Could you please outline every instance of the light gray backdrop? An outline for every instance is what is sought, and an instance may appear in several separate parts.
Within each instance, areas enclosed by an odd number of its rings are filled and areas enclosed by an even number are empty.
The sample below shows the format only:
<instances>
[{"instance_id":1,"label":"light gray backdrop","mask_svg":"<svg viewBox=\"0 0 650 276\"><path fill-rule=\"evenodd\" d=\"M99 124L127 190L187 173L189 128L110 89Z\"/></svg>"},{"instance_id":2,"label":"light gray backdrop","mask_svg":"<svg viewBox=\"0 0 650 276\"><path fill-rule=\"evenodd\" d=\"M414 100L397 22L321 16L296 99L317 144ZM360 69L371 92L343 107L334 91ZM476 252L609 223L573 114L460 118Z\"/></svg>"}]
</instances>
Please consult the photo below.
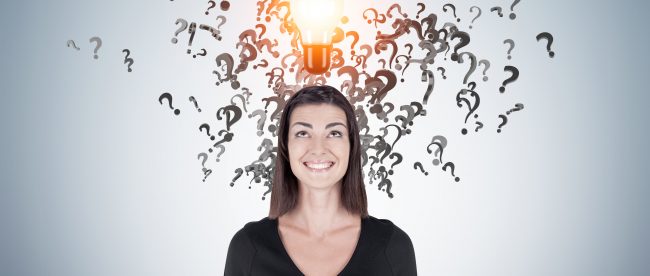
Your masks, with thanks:
<instances>
[{"instance_id":1,"label":"light gray backdrop","mask_svg":"<svg viewBox=\"0 0 650 276\"><path fill-rule=\"evenodd\" d=\"M239 32L255 26L256 1L233 1L228 13L212 8L209 16L204 15L209 1L9 1L0 4L2 74L0 204L0 275L222 275L229 238L246 223L267 216L268 198L261 200L265 188L243 175L232 188L228 185L235 176L234 170L257 159L256 117L245 116L234 127L235 138L217 164L215 153L205 165L215 172L204 182L198 155L213 144L197 128L202 122L224 125L214 117L218 108L229 103L234 90L216 84L214 56L222 52L239 53L235 46ZM419 275L650 275L648 156L647 88L648 4L643 1L523 1L515 6L516 20L507 19L511 1L455 1L463 30L474 16L468 8L477 4L483 11L471 30L472 42L466 49L492 61L488 82L480 81L481 67L473 74L483 101L478 113L486 127L473 133L473 120L469 120L470 135L460 135L466 110L456 107L455 99L467 67L448 64L447 81L438 78L424 117L417 119L408 141L401 141L399 150L406 158L392 177L394 198L390 199L374 185L367 184L371 216L389 219L408 233L414 243ZM220 13L229 19L222 27L224 39L219 42L198 31L192 49L208 48L208 56L195 59L186 54L188 33L179 34L179 44L171 44L177 18L214 25ZM385 98L396 103L421 101L426 87L415 65L404 73L407 81ZM456 164L457 184L449 172L434 166L425 150L433 135L443 135L450 140L443 156ZM264 71L249 69L239 80L253 92L249 112L264 107L261 98L270 96ZM522 76L502 94L496 91L507 75L502 69L504 65L517 65ZM548 58L544 43L535 41L535 35L543 30L554 34L555 59ZM170 92L182 114L176 116L157 100L162 92ZM495 133L500 120L497 116L514 107L515 103L524 103L525 109L511 114L501 133ZM373 32L357 12L347 14L363 35L371 39ZM446 2L427 3L427 11L440 15L439 25L454 18L441 10ZM373 1L354 1L357 8L374 5L384 12L389 5ZM98 60L93 59L93 35L103 38ZM126 47L135 61L129 74L123 61ZM417 11L416 1L404 1L403 5L412 17ZM499 18L488 9L502 5L506 16ZM506 37L517 42L508 61ZM421 161L430 175L425 176L411 166ZM203 112L199 113L187 99L195 95ZM76 51L65 44L71 38L82 50Z\"/></svg>"}]
</instances>

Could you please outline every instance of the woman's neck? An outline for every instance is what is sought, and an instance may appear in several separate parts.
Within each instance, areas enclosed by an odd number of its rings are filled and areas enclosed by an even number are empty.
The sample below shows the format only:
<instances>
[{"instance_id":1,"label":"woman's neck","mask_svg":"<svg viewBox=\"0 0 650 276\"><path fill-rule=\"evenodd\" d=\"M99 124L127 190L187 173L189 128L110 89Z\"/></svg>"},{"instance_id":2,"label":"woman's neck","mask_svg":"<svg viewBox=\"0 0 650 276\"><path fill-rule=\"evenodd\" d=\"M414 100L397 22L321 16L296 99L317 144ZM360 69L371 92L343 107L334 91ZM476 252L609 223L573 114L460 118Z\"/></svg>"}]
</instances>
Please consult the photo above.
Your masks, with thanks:
<instances>
[{"instance_id":1,"label":"woman's neck","mask_svg":"<svg viewBox=\"0 0 650 276\"><path fill-rule=\"evenodd\" d=\"M296 208L281 217L284 223L300 230L307 235L315 237L322 237L333 231L343 228L359 224L361 216L348 213L340 202L340 185L335 185L336 188L326 190L302 189L298 201Z\"/></svg>"}]
</instances>

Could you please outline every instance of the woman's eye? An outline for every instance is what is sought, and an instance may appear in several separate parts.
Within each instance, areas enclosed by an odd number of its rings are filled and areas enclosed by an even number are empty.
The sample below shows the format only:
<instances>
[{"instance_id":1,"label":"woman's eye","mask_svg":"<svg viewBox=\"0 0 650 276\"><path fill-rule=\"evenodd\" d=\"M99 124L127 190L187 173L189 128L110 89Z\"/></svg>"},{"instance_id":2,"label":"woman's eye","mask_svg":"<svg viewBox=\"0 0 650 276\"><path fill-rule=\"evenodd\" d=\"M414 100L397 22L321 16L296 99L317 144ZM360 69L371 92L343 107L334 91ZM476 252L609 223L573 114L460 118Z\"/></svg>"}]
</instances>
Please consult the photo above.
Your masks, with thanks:
<instances>
[{"instance_id":1,"label":"woman's eye","mask_svg":"<svg viewBox=\"0 0 650 276\"><path fill-rule=\"evenodd\" d=\"M300 131L296 133L296 136L301 136L301 134L305 134L307 132L301 131Z\"/></svg>"},{"instance_id":2,"label":"woman's eye","mask_svg":"<svg viewBox=\"0 0 650 276\"><path fill-rule=\"evenodd\" d=\"M337 135L338 136L342 136L342 133L338 131L333 131L332 133Z\"/></svg>"}]
</instances>

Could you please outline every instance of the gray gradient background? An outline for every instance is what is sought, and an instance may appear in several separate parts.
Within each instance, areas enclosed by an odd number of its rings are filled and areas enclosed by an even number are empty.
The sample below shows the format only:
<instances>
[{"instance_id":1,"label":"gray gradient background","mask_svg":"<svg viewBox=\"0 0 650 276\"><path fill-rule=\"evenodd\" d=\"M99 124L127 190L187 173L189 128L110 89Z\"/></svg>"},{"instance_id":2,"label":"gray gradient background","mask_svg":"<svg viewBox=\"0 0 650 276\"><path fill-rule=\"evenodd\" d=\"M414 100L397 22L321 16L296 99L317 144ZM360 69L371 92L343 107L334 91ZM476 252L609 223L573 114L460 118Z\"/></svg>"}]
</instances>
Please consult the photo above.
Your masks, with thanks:
<instances>
[{"instance_id":1,"label":"gray gradient background","mask_svg":"<svg viewBox=\"0 0 650 276\"><path fill-rule=\"evenodd\" d=\"M255 1L233 1L222 43L198 34L193 44L210 46L208 57L201 60L186 56L184 45L171 45L176 17L203 23L213 17L202 16L208 1L158 1L17 1L0 3L2 74L0 205L0 275L222 275L229 238L246 222L261 219L267 215L268 200L260 200L265 188L254 184L248 189L250 178L242 177L233 188L228 185L235 169L257 158L255 120L244 117L234 128L236 136L218 165L211 156L210 166L215 172L204 184L196 156L212 144L195 128L203 122L215 122L214 111L229 100L233 90L214 86L214 54L225 51L236 54L234 37L243 30L254 26ZM650 234L648 171L648 116L644 109L650 99L647 93L648 3L644 1L523 1L516 8L518 20L499 19L487 10L494 5L509 7L512 1L458 1L459 17L469 20L468 7L478 4L484 11L472 32L472 49L493 61L488 84L479 83L479 91L488 91L479 112L487 127L482 132L465 136L459 134L465 114L453 100L463 73L450 74L448 90L440 81L428 106L428 118L416 124L410 142L401 145L405 158L393 177L394 200L376 190L376 184L367 186L371 216L390 219L408 233L415 246L419 275L650 275ZM461 182L454 183L449 173L432 166L424 149L433 135L445 135L450 141L444 157L456 163ZM523 75L500 96L496 88L505 75L497 70L506 64L518 65ZM265 93L260 70L240 77L259 101ZM404 74L415 81L399 87L399 93L413 93L412 99L420 99L424 89L416 69ZM556 58L548 59L543 45L533 39L541 30L553 33ZM525 104L524 110L512 114L502 133L496 134L497 116L518 102ZM156 101L161 92L171 92L182 112L178 117ZM133 73L127 73L121 50L129 47L135 60ZM92 58L91 36L103 38L99 61ZM505 37L517 41L512 61L506 61ZM426 162L427 178L411 168L414 161ZM186 98L194 94L204 112L198 114ZM65 47L67 39L74 39L82 51ZM441 14L442 1L427 10ZM409 1L411 13L417 2Z\"/></svg>"}]
</instances>

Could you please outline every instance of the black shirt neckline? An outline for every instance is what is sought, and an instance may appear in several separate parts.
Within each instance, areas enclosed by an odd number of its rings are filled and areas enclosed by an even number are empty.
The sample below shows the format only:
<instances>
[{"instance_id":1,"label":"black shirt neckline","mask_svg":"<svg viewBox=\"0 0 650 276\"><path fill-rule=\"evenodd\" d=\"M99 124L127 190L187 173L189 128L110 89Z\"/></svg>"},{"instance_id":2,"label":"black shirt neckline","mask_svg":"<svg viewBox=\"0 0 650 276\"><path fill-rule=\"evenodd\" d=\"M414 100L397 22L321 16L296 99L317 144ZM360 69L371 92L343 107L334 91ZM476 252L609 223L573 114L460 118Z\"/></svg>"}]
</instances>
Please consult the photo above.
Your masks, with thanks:
<instances>
[{"instance_id":1,"label":"black shirt neckline","mask_svg":"<svg viewBox=\"0 0 650 276\"><path fill-rule=\"evenodd\" d=\"M352 255L342 270L337 274L340 275L345 273L356 259L361 245L365 240L366 222L368 218L361 218L360 229L360 233ZM293 261L289 255L280 237L278 223L278 218L274 218L276 219L272 219L275 236L276 241L279 243L285 259L290 263L294 271L304 276L304 275Z\"/></svg>"}]
</instances>

